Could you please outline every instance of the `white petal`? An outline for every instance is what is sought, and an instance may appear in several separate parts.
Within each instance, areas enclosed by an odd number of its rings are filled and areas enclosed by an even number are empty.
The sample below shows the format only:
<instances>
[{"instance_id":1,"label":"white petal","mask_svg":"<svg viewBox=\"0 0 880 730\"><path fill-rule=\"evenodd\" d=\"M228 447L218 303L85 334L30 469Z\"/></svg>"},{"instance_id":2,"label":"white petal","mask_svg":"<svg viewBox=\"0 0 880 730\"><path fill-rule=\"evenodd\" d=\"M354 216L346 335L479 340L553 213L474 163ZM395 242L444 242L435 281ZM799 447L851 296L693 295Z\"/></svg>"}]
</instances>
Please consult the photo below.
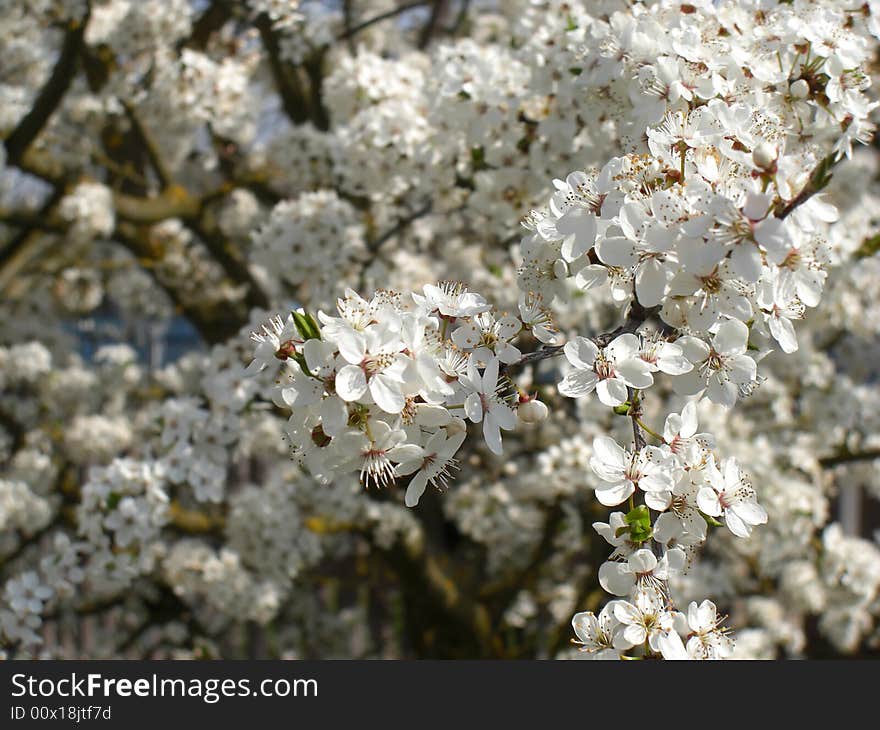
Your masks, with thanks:
<instances>
[{"instance_id":1,"label":"white petal","mask_svg":"<svg viewBox=\"0 0 880 730\"><path fill-rule=\"evenodd\" d=\"M681 414L681 425L679 433L683 438L690 438L695 435L698 427L697 407L695 402L691 401L686 404L682 409Z\"/></svg>"},{"instance_id":2,"label":"white petal","mask_svg":"<svg viewBox=\"0 0 880 730\"><path fill-rule=\"evenodd\" d=\"M367 380L364 372L358 365L346 365L336 374L335 383L336 393L345 401L355 401L363 397L367 390Z\"/></svg>"},{"instance_id":3,"label":"white petal","mask_svg":"<svg viewBox=\"0 0 880 730\"><path fill-rule=\"evenodd\" d=\"M592 445L593 454L604 463L623 469L627 465L628 459L626 451L612 438L607 436L598 436L594 438Z\"/></svg>"},{"instance_id":4,"label":"white petal","mask_svg":"<svg viewBox=\"0 0 880 730\"><path fill-rule=\"evenodd\" d=\"M658 649L665 660L687 660L688 656L681 638L677 632L671 630L668 632L662 632L657 635L656 643Z\"/></svg>"},{"instance_id":5,"label":"white petal","mask_svg":"<svg viewBox=\"0 0 880 730\"><path fill-rule=\"evenodd\" d=\"M680 346L684 355L693 363L703 362L708 357L710 350L709 346L702 340L691 336L685 336L676 340L676 344Z\"/></svg>"},{"instance_id":6,"label":"white petal","mask_svg":"<svg viewBox=\"0 0 880 730\"><path fill-rule=\"evenodd\" d=\"M642 360L637 358L633 358L616 363L615 370L618 378L633 388L643 389L650 387L654 381L648 364Z\"/></svg>"},{"instance_id":7,"label":"white petal","mask_svg":"<svg viewBox=\"0 0 880 730\"><path fill-rule=\"evenodd\" d=\"M773 197L767 194L755 193L751 193L747 196L745 204L742 209L743 215L747 218L754 221L762 219L766 215Z\"/></svg>"},{"instance_id":8,"label":"white petal","mask_svg":"<svg viewBox=\"0 0 880 730\"><path fill-rule=\"evenodd\" d=\"M499 360L496 358L491 358L487 364L483 373L482 380L484 393L494 393L497 384L499 372Z\"/></svg>"},{"instance_id":9,"label":"white petal","mask_svg":"<svg viewBox=\"0 0 880 730\"><path fill-rule=\"evenodd\" d=\"M331 437L342 431L345 427L348 419L348 412L344 402L340 398L331 396L326 398L322 402L320 412L322 423L322 428L325 434Z\"/></svg>"},{"instance_id":10,"label":"white petal","mask_svg":"<svg viewBox=\"0 0 880 730\"><path fill-rule=\"evenodd\" d=\"M704 514L715 517L719 516L722 512L721 505L716 491L710 487L702 487L699 491L697 497L697 503L699 508Z\"/></svg>"},{"instance_id":11,"label":"white petal","mask_svg":"<svg viewBox=\"0 0 880 730\"><path fill-rule=\"evenodd\" d=\"M405 406L406 400L398 384L382 374L378 374L373 376L369 383L369 390L376 404L387 413L396 414L401 412Z\"/></svg>"},{"instance_id":12,"label":"white petal","mask_svg":"<svg viewBox=\"0 0 880 730\"><path fill-rule=\"evenodd\" d=\"M738 395L738 388L734 383L726 380L721 380L717 377L712 377L709 381L706 393L709 399L714 403L730 408L735 405Z\"/></svg>"},{"instance_id":13,"label":"white petal","mask_svg":"<svg viewBox=\"0 0 880 730\"><path fill-rule=\"evenodd\" d=\"M566 236L561 248L562 255L568 261L572 261L580 257L592 247L595 241L597 229L597 224L595 216L580 209L572 208L563 215L557 222L556 227L558 232Z\"/></svg>"},{"instance_id":14,"label":"white petal","mask_svg":"<svg viewBox=\"0 0 880 730\"><path fill-rule=\"evenodd\" d=\"M747 538L751 535L752 530L751 526L744 522L740 517L730 510L726 510L724 516L726 525L731 532L738 537Z\"/></svg>"},{"instance_id":15,"label":"white petal","mask_svg":"<svg viewBox=\"0 0 880 730\"><path fill-rule=\"evenodd\" d=\"M793 324L787 317L775 317L771 316L768 323L771 334L777 341L784 352L788 354L795 352L798 348L798 344Z\"/></svg>"},{"instance_id":16,"label":"white petal","mask_svg":"<svg viewBox=\"0 0 880 730\"><path fill-rule=\"evenodd\" d=\"M605 352L611 360L618 362L630 358L637 357L641 344L639 338L635 335L628 332L617 337L605 348Z\"/></svg>"},{"instance_id":17,"label":"white petal","mask_svg":"<svg viewBox=\"0 0 880 730\"><path fill-rule=\"evenodd\" d=\"M647 259L638 269L636 277L636 291L639 302L646 307L653 307L661 302L666 291L667 279L667 270L657 259Z\"/></svg>"},{"instance_id":18,"label":"white petal","mask_svg":"<svg viewBox=\"0 0 880 730\"><path fill-rule=\"evenodd\" d=\"M472 393L467 396L464 405L465 413L470 420L475 423L478 423L483 420L484 412L482 402L478 393Z\"/></svg>"},{"instance_id":19,"label":"white petal","mask_svg":"<svg viewBox=\"0 0 880 730\"><path fill-rule=\"evenodd\" d=\"M580 369L592 369L598 352L598 348L595 343L584 337L578 336L564 345L563 351L568 361L574 366Z\"/></svg>"},{"instance_id":20,"label":"white petal","mask_svg":"<svg viewBox=\"0 0 880 730\"><path fill-rule=\"evenodd\" d=\"M756 379L757 375L757 366L754 360L750 357L746 355L739 355L728 358L729 376L731 381L738 384L744 384L749 383Z\"/></svg>"},{"instance_id":21,"label":"white petal","mask_svg":"<svg viewBox=\"0 0 880 730\"><path fill-rule=\"evenodd\" d=\"M615 562L607 561L601 565L598 574L598 579L602 588L613 595L622 596L627 596L635 583L635 576L624 564Z\"/></svg>"},{"instance_id":22,"label":"white petal","mask_svg":"<svg viewBox=\"0 0 880 730\"><path fill-rule=\"evenodd\" d=\"M658 491L647 491L645 494L645 504L651 509L656 511L663 512L669 508L672 500L672 492L668 490L660 490ZM640 480L640 487L642 485Z\"/></svg>"},{"instance_id":23,"label":"white petal","mask_svg":"<svg viewBox=\"0 0 880 730\"><path fill-rule=\"evenodd\" d=\"M484 438L488 447L494 454L499 455L503 453L501 432L498 424L492 417L486 417L483 423L483 432Z\"/></svg>"},{"instance_id":24,"label":"white petal","mask_svg":"<svg viewBox=\"0 0 880 730\"><path fill-rule=\"evenodd\" d=\"M662 347L658 356L656 364L658 369L662 372L671 375L680 375L689 372L693 369L693 365L684 355L681 348L674 346Z\"/></svg>"},{"instance_id":25,"label":"white petal","mask_svg":"<svg viewBox=\"0 0 880 730\"><path fill-rule=\"evenodd\" d=\"M605 283L607 279L608 273L606 267L598 264L593 264L580 269L575 276L575 284L580 290L585 291L592 289Z\"/></svg>"},{"instance_id":26,"label":"white petal","mask_svg":"<svg viewBox=\"0 0 880 730\"><path fill-rule=\"evenodd\" d=\"M668 568L668 575L674 575L683 572L686 566L687 560L685 553L680 549L674 548L667 551L665 555Z\"/></svg>"},{"instance_id":27,"label":"white petal","mask_svg":"<svg viewBox=\"0 0 880 730\"><path fill-rule=\"evenodd\" d=\"M351 329L341 328L336 335L336 343L341 356L349 363L354 364L360 364L363 359L366 352L366 343L364 335Z\"/></svg>"},{"instance_id":28,"label":"white petal","mask_svg":"<svg viewBox=\"0 0 880 730\"><path fill-rule=\"evenodd\" d=\"M577 370L567 374L563 380L558 384L557 389L559 393L565 396L574 398L581 397L590 393L595 389L598 381L597 375L591 370Z\"/></svg>"},{"instance_id":29,"label":"white petal","mask_svg":"<svg viewBox=\"0 0 880 730\"><path fill-rule=\"evenodd\" d=\"M746 352L749 333L748 327L742 322L738 320L726 320L718 329L713 339L713 345L715 350L720 354L725 356L736 355Z\"/></svg>"},{"instance_id":30,"label":"white petal","mask_svg":"<svg viewBox=\"0 0 880 730\"><path fill-rule=\"evenodd\" d=\"M635 551L629 558L628 563L630 570L634 573L647 573L652 572L657 565L657 559L651 550L643 548Z\"/></svg>"},{"instance_id":31,"label":"white petal","mask_svg":"<svg viewBox=\"0 0 880 730\"><path fill-rule=\"evenodd\" d=\"M760 253L757 247L749 242L742 242L735 246L731 254L730 260L731 268L734 274L749 283L753 283L759 280L762 270L762 262Z\"/></svg>"},{"instance_id":32,"label":"white petal","mask_svg":"<svg viewBox=\"0 0 880 730\"><path fill-rule=\"evenodd\" d=\"M409 507L413 507L417 505L427 486L427 478L424 472L420 472L410 481L405 494L405 504Z\"/></svg>"},{"instance_id":33,"label":"white petal","mask_svg":"<svg viewBox=\"0 0 880 730\"><path fill-rule=\"evenodd\" d=\"M628 395L627 388L623 381L613 378L610 378L599 381L595 388L600 401L605 405L611 407L621 405L626 402Z\"/></svg>"},{"instance_id":34,"label":"white petal","mask_svg":"<svg viewBox=\"0 0 880 730\"><path fill-rule=\"evenodd\" d=\"M610 266L622 268L629 268L637 262L636 250L631 241L622 237L613 237L609 238L604 238L596 244L596 254L600 261Z\"/></svg>"},{"instance_id":35,"label":"white petal","mask_svg":"<svg viewBox=\"0 0 880 730\"><path fill-rule=\"evenodd\" d=\"M737 516L747 523L753 525L767 524L768 516L766 511L762 506L755 502L749 501L745 501L732 505L729 511L735 512Z\"/></svg>"},{"instance_id":36,"label":"white petal","mask_svg":"<svg viewBox=\"0 0 880 730\"><path fill-rule=\"evenodd\" d=\"M624 502L634 491L634 487L631 481L624 481L616 484L602 483L596 486L595 490L598 501L605 506L616 506Z\"/></svg>"},{"instance_id":37,"label":"white petal","mask_svg":"<svg viewBox=\"0 0 880 730\"><path fill-rule=\"evenodd\" d=\"M706 380L696 367L692 371L676 377L673 379L672 384L674 392L679 395L694 395L702 390L706 387Z\"/></svg>"}]
</instances>

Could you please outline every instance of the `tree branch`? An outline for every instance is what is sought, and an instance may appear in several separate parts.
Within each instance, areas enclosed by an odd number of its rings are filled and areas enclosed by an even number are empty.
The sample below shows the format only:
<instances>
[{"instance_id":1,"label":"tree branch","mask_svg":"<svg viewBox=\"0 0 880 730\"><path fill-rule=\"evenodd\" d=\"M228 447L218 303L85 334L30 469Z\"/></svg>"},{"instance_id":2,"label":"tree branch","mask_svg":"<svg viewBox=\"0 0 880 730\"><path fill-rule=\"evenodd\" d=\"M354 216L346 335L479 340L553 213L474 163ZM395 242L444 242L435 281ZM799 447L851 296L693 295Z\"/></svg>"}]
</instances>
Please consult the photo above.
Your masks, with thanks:
<instances>
[{"instance_id":1,"label":"tree branch","mask_svg":"<svg viewBox=\"0 0 880 730\"><path fill-rule=\"evenodd\" d=\"M429 0L417 0L414 2L410 2L370 18L350 28L346 28L344 32L337 36L337 40L347 40L369 27L377 23L394 17L412 9L428 4Z\"/></svg>"},{"instance_id":2,"label":"tree branch","mask_svg":"<svg viewBox=\"0 0 880 730\"><path fill-rule=\"evenodd\" d=\"M619 335L627 333L635 333L639 327L659 311L659 306L648 308L644 307L634 298L632 303L622 324L610 332L600 334L590 338L599 347L604 347ZM563 352L564 345L544 345L537 350L524 355L517 361L503 368L503 372L507 374L527 364L558 356Z\"/></svg>"},{"instance_id":3,"label":"tree branch","mask_svg":"<svg viewBox=\"0 0 880 730\"><path fill-rule=\"evenodd\" d=\"M428 20L422 28L417 43L417 47L422 50L426 49L438 26L440 17L446 5L446 0L433 0L430 14Z\"/></svg>"},{"instance_id":4,"label":"tree branch","mask_svg":"<svg viewBox=\"0 0 880 730\"><path fill-rule=\"evenodd\" d=\"M272 22L268 15L264 13L257 17L255 21L255 26L259 31L263 45L267 53L271 72L285 111L287 115L294 124L298 125L309 121L310 115L304 92L298 78L292 73L288 73L281 58L279 45L272 28Z\"/></svg>"},{"instance_id":5,"label":"tree branch","mask_svg":"<svg viewBox=\"0 0 880 730\"><path fill-rule=\"evenodd\" d=\"M821 160L811 174L808 182L797 196L776 211L777 217L781 219L785 218L798 207L804 203L827 186L832 176L831 171L841 158L833 152Z\"/></svg>"},{"instance_id":6,"label":"tree branch","mask_svg":"<svg viewBox=\"0 0 880 730\"><path fill-rule=\"evenodd\" d=\"M555 502L547 513L541 535L526 566L514 576L486 587L480 593L481 598L492 603L495 608L494 614L496 618L500 617L521 590L533 586L540 572L541 567L552 553L553 549L553 542L564 518L564 512L559 502Z\"/></svg>"},{"instance_id":7,"label":"tree branch","mask_svg":"<svg viewBox=\"0 0 880 730\"><path fill-rule=\"evenodd\" d=\"M133 106L126 101L122 101L123 108L135 134L145 149L148 159L156 174L162 188L167 188L172 182L171 175L162 158L155 140L148 130L140 121Z\"/></svg>"},{"instance_id":8,"label":"tree branch","mask_svg":"<svg viewBox=\"0 0 880 730\"><path fill-rule=\"evenodd\" d=\"M190 36L185 41L178 43L179 47L189 47L200 50L205 48L213 33L221 29L226 22L233 16L226 2L214 0L193 24Z\"/></svg>"},{"instance_id":9,"label":"tree branch","mask_svg":"<svg viewBox=\"0 0 880 730\"><path fill-rule=\"evenodd\" d=\"M473 600L459 588L455 580L445 572L437 560L426 552L423 543L417 546L405 545L400 540L390 549L376 548L382 557L397 575L404 595L406 617L411 629L409 633L412 639L419 644L419 655L432 652L432 638L423 634L441 631L452 633L439 648L444 655L454 653L456 645L464 647L466 652L472 652L475 648L483 658L494 656L490 615L485 606Z\"/></svg>"},{"instance_id":10,"label":"tree branch","mask_svg":"<svg viewBox=\"0 0 880 730\"><path fill-rule=\"evenodd\" d=\"M77 71L76 59L83 44L84 35L89 16L87 11L86 16L80 21L74 21L65 36L59 57L46 83L39 93L31 109L6 139L5 144L8 163L18 167L26 150L41 131L62 100Z\"/></svg>"},{"instance_id":11,"label":"tree branch","mask_svg":"<svg viewBox=\"0 0 880 730\"><path fill-rule=\"evenodd\" d=\"M880 459L880 447L859 452L845 452L825 457L819 458L819 464L826 468L832 467L843 464Z\"/></svg>"}]
</instances>

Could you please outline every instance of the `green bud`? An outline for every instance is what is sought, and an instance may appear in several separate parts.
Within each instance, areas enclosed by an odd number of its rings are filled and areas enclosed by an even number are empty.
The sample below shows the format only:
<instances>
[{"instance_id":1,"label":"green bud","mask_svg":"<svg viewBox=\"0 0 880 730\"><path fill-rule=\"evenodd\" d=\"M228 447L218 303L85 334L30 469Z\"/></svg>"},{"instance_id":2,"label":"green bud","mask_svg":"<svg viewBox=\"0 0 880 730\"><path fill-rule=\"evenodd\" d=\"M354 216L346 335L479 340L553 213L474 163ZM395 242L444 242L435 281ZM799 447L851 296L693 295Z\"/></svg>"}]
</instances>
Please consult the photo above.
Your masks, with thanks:
<instances>
[{"instance_id":1,"label":"green bud","mask_svg":"<svg viewBox=\"0 0 880 730\"><path fill-rule=\"evenodd\" d=\"M632 404L628 401L623 404L613 407L613 412L617 415L624 416L628 416Z\"/></svg>"}]
</instances>

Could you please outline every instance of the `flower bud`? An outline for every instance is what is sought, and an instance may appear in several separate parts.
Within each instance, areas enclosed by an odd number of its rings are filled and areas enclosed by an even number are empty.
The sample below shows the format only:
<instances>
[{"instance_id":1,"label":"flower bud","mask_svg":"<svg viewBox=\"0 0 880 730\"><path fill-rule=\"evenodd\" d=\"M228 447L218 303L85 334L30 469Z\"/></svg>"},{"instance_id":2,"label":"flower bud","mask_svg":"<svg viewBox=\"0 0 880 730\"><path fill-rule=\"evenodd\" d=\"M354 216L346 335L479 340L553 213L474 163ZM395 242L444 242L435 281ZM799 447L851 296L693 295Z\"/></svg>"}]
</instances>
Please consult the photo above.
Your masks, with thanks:
<instances>
[{"instance_id":1,"label":"flower bud","mask_svg":"<svg viewBox=\"0 0 880 730\"><path fill-rule=\"evenodd\" d=\"M804 79L799 79L791 83L789 90L790 96L796 99L804 99L808 97L810 93L810 87L808 82Z\"/></svg>"},{"instance_id":2,"label":"flower bud","mask_svg":"<svg viewBox=\"0 0 880 730\"><path fill-rule=\"evenodd\" d=\"M294 340L287 340L279 345L278 349L275 353L275 357L280 360L286 360L294 357L297 353Z\"/></svg>"},{"instance_id":3,"label":"flower bud","mask_svg":"<svg viewBox=\"0 0 880 730\"><path fill-rule=\"evenodd\" d=\"M761 141L754 149L752 153L753 160L756 166L764 170L771 168L774 164L777 158L777 150L773 145L765 141Z\"/></svg>"},{"instance_id":4,"label":"flower bud","mask_svg":"<svg viewBox=\"0 0 880 730\"><path fill-rule=\"evenodd\" d=\"M549 411L546 405L541 401L533 399L518 403L517 414L522 422L530 424L542 422L548 417Z\"/></svg>"},{"instance_id":5,"label":"flower bud","mask_svg":"<svg viewBox=\"0 0 880 730\"><path fill-rule=\"evenodd\" d=\"M560 258L555 261L553 266L553 270L554 276L558 279L563 279L568 278L570 271L568 265L564 260Z\"/></svg>"}]
</instances>

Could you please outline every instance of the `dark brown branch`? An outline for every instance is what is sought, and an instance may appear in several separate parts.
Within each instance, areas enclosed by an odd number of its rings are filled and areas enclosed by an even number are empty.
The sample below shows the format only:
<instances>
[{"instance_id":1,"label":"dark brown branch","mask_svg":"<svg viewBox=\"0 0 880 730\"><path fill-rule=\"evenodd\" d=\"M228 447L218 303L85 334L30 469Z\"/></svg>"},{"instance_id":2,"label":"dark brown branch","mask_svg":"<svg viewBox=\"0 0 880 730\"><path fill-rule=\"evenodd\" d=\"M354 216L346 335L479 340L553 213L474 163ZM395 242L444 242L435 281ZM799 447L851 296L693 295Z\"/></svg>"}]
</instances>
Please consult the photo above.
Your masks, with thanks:
<instances>
[{"instance_id":1,"label":"dark brown branch","mask_svg":"<svg viewBox=\"0 0 880 730\"><path fill-rule=\"evenodd\" d=\"M377 23L394 17L412 9L428 4L428 0L416 0L418 1L406 3L393 9L372 17L350 28L346 28L344 32L337 37L337 40L345 40L350 38L369 27Z\"/></svg>"},{"instance_id":2,"label":"dark brown branch","mask_svg":"<svg viewBox=\"0 0 880 730\"><path fill-rule=\"evenodd\" d=\"M52 221L52 213L63 195L63 189L59 186L54 188L49 197L36 214L22 216L12 215L8 218L4 217L0 219L14 226L21 226L21 230L0 251L0 291L4 290L13 279L19 270L32 258L34 250L39 247L39 240L35 237L46 232L55 225ZM56 228L50 232L59 233Z\"/></svg>"},{"instance_id":3,"label":"dark brown branch","mask_svg":"<svg viewBox=\"0 0 880 730\"><path fill-rule=\"evenodd\" d=\"M417 43L417 47L423 50L428 46L439 24L440 17L446 6L446 0L433 0L430 14L428 20L422 28Z\"/></svg>"},{"instance_id":4,"label":"dark brown branch","mask_svg":"<svg viewBox=\"0 0 880 730\"><path fill-rule=\"evenodd\" d=\"M171 174L163 161L156 142L150 132L141 122L133 106L127 102L122 102L126 115L137 138L143 146L148 159L156 174L162 188L167 188L172 182Z\"/></svg>"},{"instance_id":5,"label":"dark brown branch","mask_svg":"<svg viewBox=\"0 0 880 730\"><path fill-rule=\"evenodd\" d=\"M196 234L229 278L237 284L244 284L246 288L245 301L249 308L268 308L270 303L269 298L253 275L246 262L239 257L230 243L221 233L207 229L204 225L200 216L196 217L184 218L184 222L191 231Z\"/></svg>"},{"instance_id":6,"label":"dark brown branch","mask_svg":"<svg viewBox=\"0 0 880 730\"><path fill-rule=\"evenodd\" d=\"M859 452L846 452L820 458L819 461L820 465L827 468L854 462L875 460L880 459L880 447Z\"/></svg>"},{"instance_id":7,"label":"dark brown branch","mask_svg":"<svg viewBox=\"0 0 880 730\"><path fill-rule=\"evenodd\" d=\"M382 245L390 239L405 229L415 221L429 214L432 209L432 201L429 200L421 207L409 215L401 219L397 222L388 230L371 240L367 242L367 248L372 253L377 252Z\"/></svg>"},{"instance_id":8,"label":"dark brown branch","mask_svg":"<svg viewBox=\"0 0 880 730\"><path fill-rule=\"evenodd\" d=\"M353 0L343 0L343 21L344 31L337 39L347 41L348 50L351 55L355 55L356 49L352 31L353 26L352 22L353 18Z\"/></svg>"},{"instance_id":9,"label":"dark brown branch","mask_svg":"<svg viewBox=\"0 0 880 730\"><path fill-rule=\"evenodd\" d=\"M641 414L640 400L636 396L636 390L628 386L627 390L630 404L629 415L632 421L632 426L634 442L634 451L638 452L646 446L646 440L639 422Z\"/></svg>"},{"instance_id":10,"label":"dark brown branch","mask_svg":"<svg viewBox=\"0 0 880 730\"><path fill-rule=\"evenodd\" d=\"M438 650L446 656L455 653L457 647L464 647L470 658L474 658L472 652L476 649L483 658L494 656L490 615L484 605L471 599L457 584L456 580L445 572L438 561L421 546L403 545L400 540L391 549L375 548L398 578L403 594L409 636L417 645L418 655L424 656ZM429 636L423 634L443 631L445 635L434 644Z\"/></svg>"},{"instance_id":11,"label":"dark brown branch","mask_svg":"<svg viewBox=\"0 0 880 730\"><path fill-rule=\"evenodd\" d=\"M226 2L214 0L193 24L190 36L180 46L202 50L206 47L213 33L221 29L226 22L233 16Z\"/></svg>"},{"instance_id":12,"label":"dark brown branch","mask_svg":"<svg viewBox=\"0 0 880 730\"><path fill-rule=\"evenodd\" d=\"M451 35L456 35L463 27L467 17L471 2L471 0L461 0L460 8L455 19L447 32Z\"/></svg>"},{"instance_id":13,"label":"dark brown branch","mask_svg":"<svg viewBox=\"0 0 880 730\"><path fill-rule=\"evenodd\" d=\"M638 301L634 299L622 324L610 332L597 335L591 338L598 347L604 347L619 335L627 333L635 333L638 329L642 325L659 311L659 307L644 308ZM519 360L504 368L503 372L509 375L512 372L527 364L558 356L563 352L563 345L544 345L536 351L523 355Z\"/></svg>"},{"instance_id":14,"label":"dark brown branch","mask_svg":"<svg viewBox=\"0 0 880 730\"><path fill-rule=\"evenodd\" d=\"M33 533L22 538L13 552L5 556L0 559L0 568L13 563L17 559L30 547L39 543L43 538L62 524L63 520L60 510L51 521L46 525Z\"/></svg>"},{"instance_id":15,"label":"dark brown branch","mask_svg":"<svg viewBox=\"0 0 880 730\"><path fill-rule=\"evenodd\" d=\"M188 320L208 344L213 344L227 340L238 332L245 321L245 313L238 317L233 310L217 312L217 306L206 308L188 302L183 293L160 277L153 266L144 266L144 270L153 280L156 285L168 295L177 310ZM159 260L148 241L134 225L121 223L113 234L113 240L122 244L141 262L155 262Z\"/></svg>"},{"instance_id":16,"label":"dark brown branch","mask_svg":"<svg viewBox=\"0 0 880 730\"><path fill-rule=\"evenodd\" d=\"M825 188L830 181L832 176L831 171L841 159L833 152L821 160L811 174L808 182L796 197L783 206L777 209L776 214L778 218L783 219L801 205Z\"/></svg>"},{"instance_id":17,"label":"dark brown branch","mask_svg":"<svg viewBox=\"0 0 880 730\"><path fill-rule=\"evenodd\" d=\"M84 33L88 18L88 13L83 20L69 29L65 36L59 57L46 83L39 93L31 109L6 139L5 144L8 163L18 166L29 146L40 133L60 103L69 87L77 71L77 57L83 44Z\"/></svg>"},{"instance_id":18,"label":"dark brown branch","mask_svg":"<svg viewBox=\"0 0 880 730\"><path fill-rule=\"evenodd\" d=\"M304 62L303 66L309 79L309 89L310 107L312 122L318 130L325 131L329 130L330 126L329 114L323 102L323 70L324 52L318 52Z\"/></svg>"},{"instance_id":19,"label":"dark brown branch","mask_svg":"<svg viewBox=\"0 0 880 730\"><path fill-rule=\"evenodd\" d=\"M552 553L554 540L564 519L565 514L558 501L548 510L540 538L534 548L526 566L515 575L498 583L487 586L480 594L482 598L493 605L495 618L499 618L515 598L520 591L532 587L540 574L540 570Z\"/></svg>"},{"instance_id":20,"label":"dark brown branch","mask_svg":"<svg viewBox=\"0 0 880 730\"><path fill-rule=\"evenodd\" d=\"M289 72L281 58L280 48L272 27L272 22L268 15L262 14L255 20L255 26L259 31L263 45L267 53L271 72L285 111L287 115L293 123L298 125L309 121L310 114L303 89L296 74Z\"/></svg>"}]
</instances>

